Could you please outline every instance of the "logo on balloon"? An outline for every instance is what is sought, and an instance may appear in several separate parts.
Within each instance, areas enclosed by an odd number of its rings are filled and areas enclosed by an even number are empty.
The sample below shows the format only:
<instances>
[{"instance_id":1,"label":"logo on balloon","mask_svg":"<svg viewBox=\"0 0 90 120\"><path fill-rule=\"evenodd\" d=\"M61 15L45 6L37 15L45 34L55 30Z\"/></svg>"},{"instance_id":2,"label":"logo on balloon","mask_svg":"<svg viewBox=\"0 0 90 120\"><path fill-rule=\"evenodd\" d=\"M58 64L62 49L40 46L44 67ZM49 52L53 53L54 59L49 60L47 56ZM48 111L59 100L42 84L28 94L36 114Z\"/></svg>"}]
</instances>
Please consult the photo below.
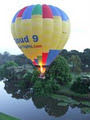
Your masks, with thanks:
<instances>
[{"instance_id":1,"label":"logo on balloon","mask_svg":"<svg viewBox=\"0 0 90 120\"><path fill-rule=\"evenodd\" d=\"M29 39L27 35L23 38L14 38L14 39L17 44L20 43L24 43L27 42L25 43L29 42ZM36 35L34 35L32 36L33 42L37 42L38 40L38 36Z\"/></svg>"},{"instance_id":2,"label":"logo on balloon","mask_svg":"<svg viewBox=\"0 0 90 120\"><path fill-rule=\"evenodd\" d=\"M14 39L17 44L21 43L25 43L26 41L26 43L29 42L29 39L27 35L23 38L14 38Z\"/></svg>"},{"instance_id":3,"label":"logo on balloon","mask_svg":"<svg viewBox=\"0 0 90 120\"><path fill-rule=\"evenodd\" d=\"M26 34L26 36L22 38L14 38L14 39L17 44L22 43L26 43L30 42L29 38ZM39 44L38 45L34 45L28 44L30 45L26 44L23 44L19 46L20 49L25 48L25 49L32 48L41 48L43 46ZM33 42L37 42L39 40L37 35L34 35L32 36Z\"/></svg>"}]
</instances>

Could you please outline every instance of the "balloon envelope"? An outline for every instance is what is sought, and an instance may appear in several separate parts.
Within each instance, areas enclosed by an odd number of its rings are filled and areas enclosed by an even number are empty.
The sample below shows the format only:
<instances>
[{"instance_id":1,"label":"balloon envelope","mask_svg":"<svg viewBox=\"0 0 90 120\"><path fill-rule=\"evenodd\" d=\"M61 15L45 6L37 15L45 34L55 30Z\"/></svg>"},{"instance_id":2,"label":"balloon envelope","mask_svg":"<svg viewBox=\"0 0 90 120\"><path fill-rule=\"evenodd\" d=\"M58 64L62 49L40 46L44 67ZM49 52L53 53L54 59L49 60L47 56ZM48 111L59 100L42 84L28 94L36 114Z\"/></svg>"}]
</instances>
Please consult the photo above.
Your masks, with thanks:
<instances>
[{"instance_id":1,"label":"balloon envelope","mask_svg":"<svg viewBox=\"0 0 90 120\"><path fill-rule=\"evenodd\" d=\"M14 17L11 24L11 31L14 39L16 43L21 50L28 59L30 59L35 66L41 66L41 72L45 73L45 67L46 67L52 63L52 62L57 56L60 53L67 41L70 33L70 24L69 19L65 12L58 8L54 6L50 5L42 5L38 4L36 5L26 6L17 12Z\"/></svg>"}]
</instances>

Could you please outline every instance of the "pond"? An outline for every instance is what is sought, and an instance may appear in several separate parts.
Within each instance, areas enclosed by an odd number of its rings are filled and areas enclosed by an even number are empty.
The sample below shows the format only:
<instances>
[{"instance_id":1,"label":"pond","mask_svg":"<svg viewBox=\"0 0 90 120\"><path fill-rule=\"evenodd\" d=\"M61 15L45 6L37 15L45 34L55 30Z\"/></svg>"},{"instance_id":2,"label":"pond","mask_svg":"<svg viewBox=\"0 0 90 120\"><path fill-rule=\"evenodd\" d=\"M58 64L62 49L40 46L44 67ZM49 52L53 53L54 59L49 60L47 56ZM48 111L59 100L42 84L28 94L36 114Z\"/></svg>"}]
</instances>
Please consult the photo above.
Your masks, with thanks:
<instances>
[{"instance_id":1,"label":"pond","mask_svg":"<svg viewBox=\"0 0 90 120\"><path fill-rule=\"evenodd\" d=\"M32 96L30 92L26 91L22 91L18 90L17 86L14 86L10 83L7 84L2 81L0 81L0 112L16 117L20 119L21 120L90 120L90 114L81 111L82 106L74 105L75 106L67 105L61 106L57 104L58 102L58 101L52 98L46 97L38 97Z\"/></svg>"}]
</instances>

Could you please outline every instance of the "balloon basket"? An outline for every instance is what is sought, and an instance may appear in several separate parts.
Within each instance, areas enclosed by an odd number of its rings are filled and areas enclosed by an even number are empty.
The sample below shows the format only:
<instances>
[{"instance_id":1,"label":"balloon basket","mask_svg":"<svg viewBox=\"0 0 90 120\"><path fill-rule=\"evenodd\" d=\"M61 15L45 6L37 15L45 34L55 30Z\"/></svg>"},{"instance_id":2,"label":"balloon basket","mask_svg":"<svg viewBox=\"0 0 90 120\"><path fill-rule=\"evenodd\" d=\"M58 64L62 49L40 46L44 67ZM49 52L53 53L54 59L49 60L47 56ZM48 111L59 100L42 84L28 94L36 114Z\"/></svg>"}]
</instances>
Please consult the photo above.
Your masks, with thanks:
<instances>
[{"instance_id":1,"label":"balloon basket","mask_svg":"<svg viewBox=\"0 0 90 120\"><path fill-rule=\"evenodd\" d=\"M41 79L45 79L45 77L46 79L45 74L41 73L40 74L38 77Z\"/></svg>"}]
</instances>

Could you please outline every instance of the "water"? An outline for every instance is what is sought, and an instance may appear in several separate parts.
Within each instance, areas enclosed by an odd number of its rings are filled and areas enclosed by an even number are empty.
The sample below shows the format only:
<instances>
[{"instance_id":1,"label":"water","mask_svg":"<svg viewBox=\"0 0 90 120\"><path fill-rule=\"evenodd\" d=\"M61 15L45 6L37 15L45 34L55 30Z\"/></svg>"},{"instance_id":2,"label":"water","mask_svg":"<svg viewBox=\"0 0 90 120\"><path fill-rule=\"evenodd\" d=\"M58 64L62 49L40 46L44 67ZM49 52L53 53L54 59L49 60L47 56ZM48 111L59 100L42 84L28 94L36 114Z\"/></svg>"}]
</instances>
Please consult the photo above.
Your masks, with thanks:
<instances>
[{"instance_id":1,"label":"water","mask_svg":"<svg viewBox=\"0 0 90 120\"><path fill-rule=\"evenodd\" d=\"M11 84L4 84L2 80L0 83L0 112L13 116L14 116L21 119L22 120L90 120L90 114L86 114L82 113L80 108L77 106L73 107L67 106L62 107L57 105L57 101L51 98L43 97L31 97L31 94L29 92L25 91L22 92L18 91L17 86L16 87Z\"/></svg>"}]
</instances>

